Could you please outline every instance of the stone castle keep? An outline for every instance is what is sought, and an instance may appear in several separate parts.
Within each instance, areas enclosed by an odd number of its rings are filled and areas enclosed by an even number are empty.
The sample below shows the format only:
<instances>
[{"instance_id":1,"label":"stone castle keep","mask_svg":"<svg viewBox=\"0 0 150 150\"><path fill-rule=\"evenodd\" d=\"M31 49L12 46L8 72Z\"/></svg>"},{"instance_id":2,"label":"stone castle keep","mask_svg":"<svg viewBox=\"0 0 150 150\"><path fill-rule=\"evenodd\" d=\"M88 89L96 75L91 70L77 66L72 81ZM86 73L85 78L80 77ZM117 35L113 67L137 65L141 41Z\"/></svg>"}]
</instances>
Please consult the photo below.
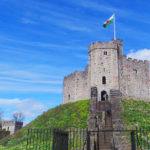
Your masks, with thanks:
<instances>
[{"instance_id":1,"label":"stone castle keep","mask_svg":"<svg viewBox=\"0 0 150 150\"><path fill-rule=\"evenodd\" d=\"M88 49L89 59L89 63L84 71L76 71L68 76L64 77L63 88L63 104L70 102L79 100L90 99L90 95L91 87L96 87L97 91L98 101L105 101L110 100L110 91L111 89L115 90L119 90L124 98L132 98L140 100L145 100L150 101L150 61L144 60L145 61L128 58L123 55L123 41L118 39L114 40L107 42L109 43L103 42L99 42L91 43Z\"/></svg>"}]
</instances>

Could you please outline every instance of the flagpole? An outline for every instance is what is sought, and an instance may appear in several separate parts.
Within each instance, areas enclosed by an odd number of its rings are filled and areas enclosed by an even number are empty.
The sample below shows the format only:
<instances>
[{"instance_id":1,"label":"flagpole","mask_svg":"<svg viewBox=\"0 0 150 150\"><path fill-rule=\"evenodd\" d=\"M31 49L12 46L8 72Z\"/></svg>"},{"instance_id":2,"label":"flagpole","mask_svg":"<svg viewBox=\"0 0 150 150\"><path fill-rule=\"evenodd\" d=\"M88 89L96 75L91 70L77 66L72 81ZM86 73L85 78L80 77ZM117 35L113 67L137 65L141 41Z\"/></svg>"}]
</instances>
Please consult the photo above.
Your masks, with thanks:
<instances>
[{"instance_id":1,"label":"flagpole","mask_svg":"<svg viewBox=\"0 0 150 150\"><path fill-rule=\"evenodd\" d=\"M115 23L115 13L114 15L114 40L116 40L116 36Z\"/></svg>"}]
</instances>

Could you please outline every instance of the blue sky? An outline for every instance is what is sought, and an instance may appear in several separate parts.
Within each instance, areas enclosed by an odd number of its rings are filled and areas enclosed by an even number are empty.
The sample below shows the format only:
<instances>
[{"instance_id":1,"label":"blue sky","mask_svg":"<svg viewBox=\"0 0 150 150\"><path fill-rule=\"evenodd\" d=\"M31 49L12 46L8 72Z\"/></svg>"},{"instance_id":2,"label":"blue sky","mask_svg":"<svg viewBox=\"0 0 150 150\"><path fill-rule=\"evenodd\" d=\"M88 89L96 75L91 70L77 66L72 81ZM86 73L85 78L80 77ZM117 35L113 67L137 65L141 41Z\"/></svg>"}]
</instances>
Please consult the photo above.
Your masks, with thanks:
<instances>
[{"instance_id":1,"label":"blue sky","mask_svg":"<svg viewBox=\"0 0 150 150\"><path fill-rule=\"evenodd\" d=\"M62 103L62 84L64 76L76 70L83 70L88 63L88 46L91 42L98 41L110 41L113 37L113 25L108 26L108 28L103 28L102 25L114 12L116 15L116 26L117 38L124 40L124 54L134 58L150 60L150 45L149 41L150 37L150 5L148 0L140 0L132 1L128 0L124 1L116 0L50 0L0 0L0 108L3 112L3 117L6 119L10 119L13 112L21 111L26 115L25 123L27 123L35 118L44 111Z\"/></svg>"}]
</instances>

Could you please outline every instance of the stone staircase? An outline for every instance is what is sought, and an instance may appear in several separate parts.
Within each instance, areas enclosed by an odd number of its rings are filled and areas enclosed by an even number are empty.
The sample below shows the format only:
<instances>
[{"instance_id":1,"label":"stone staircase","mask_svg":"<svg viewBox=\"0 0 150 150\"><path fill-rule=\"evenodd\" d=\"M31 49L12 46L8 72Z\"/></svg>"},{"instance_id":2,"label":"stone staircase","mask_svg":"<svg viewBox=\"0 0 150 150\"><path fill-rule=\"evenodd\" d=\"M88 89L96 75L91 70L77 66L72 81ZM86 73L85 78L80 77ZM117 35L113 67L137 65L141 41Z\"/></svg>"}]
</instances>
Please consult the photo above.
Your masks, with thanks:
<instances>
[{"instance_id":1,"label":"stone staircase","mask_svg":"<svg viewBox=\"0 0 150 150\"><path fill-rule=\"evenodd\" d=\"M104 111L105 113L105 127L104 127L102 132L101 130L98 136L99 142L98 141L99 145L99 149L97 150L112 150L112 141L113 137L112 128L113 130L112 125L112 119L111 112L109 113L111 114L106 113L108 112L106 111L110 109L111 110L111 108L110 102L101 102L99 103L100 107L98 108L101 108L97 111Z\"/></svg>"},{"instance_id":2,"label":"stone staircase","mask_svg":"<svg viewBox=\"0 0 150 150\"><path fill-rule=\"evenodd\" d=\"M100 132L99 135L99 150L112 150L112 145L113 133L109 131L106 130L105 132Z\"/></svg>"},{"instance_id":3,"label":"stone staircase","mask_svg":"<svg viewBox=\"0 0 150 150\"><path fill-rule=\"evenodd\" d=\"M93 131L95 130L99 132L97 133L95 133L96 138L94 140L94 136L91 136L90 140L92 149L91 150L115 150L116 147L119 150L130 150L127 138L125 137L124 133L117 133L113 132L113 128L115 130L122 129L124 126L120 118L121 104L121 94L119 90L110 90L110 101L98 101L98 92L96 87L92 87L91 90L90 112L89 118L88 125L89 130ZM95 148L94 142L96 142L96 149Z\"/></svg>"}]
</instances>

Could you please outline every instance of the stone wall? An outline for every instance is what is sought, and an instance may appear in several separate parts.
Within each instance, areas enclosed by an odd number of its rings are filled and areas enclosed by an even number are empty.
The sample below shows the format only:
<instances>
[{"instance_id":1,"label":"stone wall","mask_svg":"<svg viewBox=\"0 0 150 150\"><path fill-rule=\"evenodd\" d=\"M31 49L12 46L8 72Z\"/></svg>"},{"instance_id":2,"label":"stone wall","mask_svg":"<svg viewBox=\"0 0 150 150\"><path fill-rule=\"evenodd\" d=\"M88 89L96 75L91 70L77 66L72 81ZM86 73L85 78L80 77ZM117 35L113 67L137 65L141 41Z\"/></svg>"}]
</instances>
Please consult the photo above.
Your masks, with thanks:
<instances>
[{"instance_id":1,"label":"stone wall","mask_svg":"<svg viewBox=\"0 0 150 150\"><path fill-rule=\"evenodd\" d=\"M116 132L114 131L113 134L113 142L115 146L116 149L119 150L129 150L131 149L130 140L130 133L128 136L127 132L122 132L124 131L118 132L120 130L124 130L125 129L124 125L120 116L121 110L122 112L121 103L121 99L122 95L120 91L118 90L112 90L114 89L110 90L110 95L111 105L112 121L112 126L114 130L115 130L119 130Z\"/></svg>"},{"instance_id":2,"label":"stone wall","mask_svg":"<svg viewBox=\"0 0 150 150\"><path fill-rule=\"evenodd\" d=\"M112 40L108 42L99 42L91 43L89 47L88 46L89 60L89 64L86 68L85 71L77 71L65 77L64 76L63 89L63 103L73 102L74 101L88 99L90 98L90 90L88 90L92 87L97 87L98 95L98 101L102 101L102 94L101 96L102 90L106 92L108 96L108 100L110 100L110 90L113 89L119 90L122 92L122 96L126 98L131 98L150 101L150 62L148 61L134 60L130 58L127 59L126 56L123 56L123 41L118 39L116 40ZM106 79L106 84L102 84L102 78L105 77Z\"/></svg>"},{"instance_id":3,"label":"stone wall","mask_svg":"<svg viewBox=\"0 0 150 150\"><path fill-rule=\"evenodd\" d=\"M2 128L3 130L10 131L10 134L13 134L15 131L15 122L13 121L6 121L2 123Z\"/></svg>"},{"instance_id":4,"label":"stone wall","mask_svg":"<svg viewBox=\"0 0 150 150\"><path fill-rule=\"evenodd\" d=\"M78 100L82 100L89 99L89 92L90 94L89 90L88 77L88 65L85 70L86 71L77 71L72 74L68 75L69 76L64 77L63 86L63 104L65 103L72 102Z\"/></svg>"},{"instance_id":5,"label":"stone wall","mask_svg":"<svg viewBox=\"0 0 150 150\"><path fill-rule=\"evenodd\" d=\"M14 134L17 130L21 129L23 125L23 122L9 121L4 121L2 124L2 130L5 130L10 132L10 134Z\"/></svg>"},{"instance_id":6,"label":"stone wall","mask_svg":"<svg viewBox=\"0 0 150 150\"><path fill-rule=\"evenodd\" d=\"M150 64L149 62L145 60L145 61L128 58L128 59L124 56L123 56L120 61L121 61L120 77L120 91L122 92L123 96L123 97L128 98L133 97L131 98L142 100L146 100L150 101Z\"/></svg>"}]
</instances>

